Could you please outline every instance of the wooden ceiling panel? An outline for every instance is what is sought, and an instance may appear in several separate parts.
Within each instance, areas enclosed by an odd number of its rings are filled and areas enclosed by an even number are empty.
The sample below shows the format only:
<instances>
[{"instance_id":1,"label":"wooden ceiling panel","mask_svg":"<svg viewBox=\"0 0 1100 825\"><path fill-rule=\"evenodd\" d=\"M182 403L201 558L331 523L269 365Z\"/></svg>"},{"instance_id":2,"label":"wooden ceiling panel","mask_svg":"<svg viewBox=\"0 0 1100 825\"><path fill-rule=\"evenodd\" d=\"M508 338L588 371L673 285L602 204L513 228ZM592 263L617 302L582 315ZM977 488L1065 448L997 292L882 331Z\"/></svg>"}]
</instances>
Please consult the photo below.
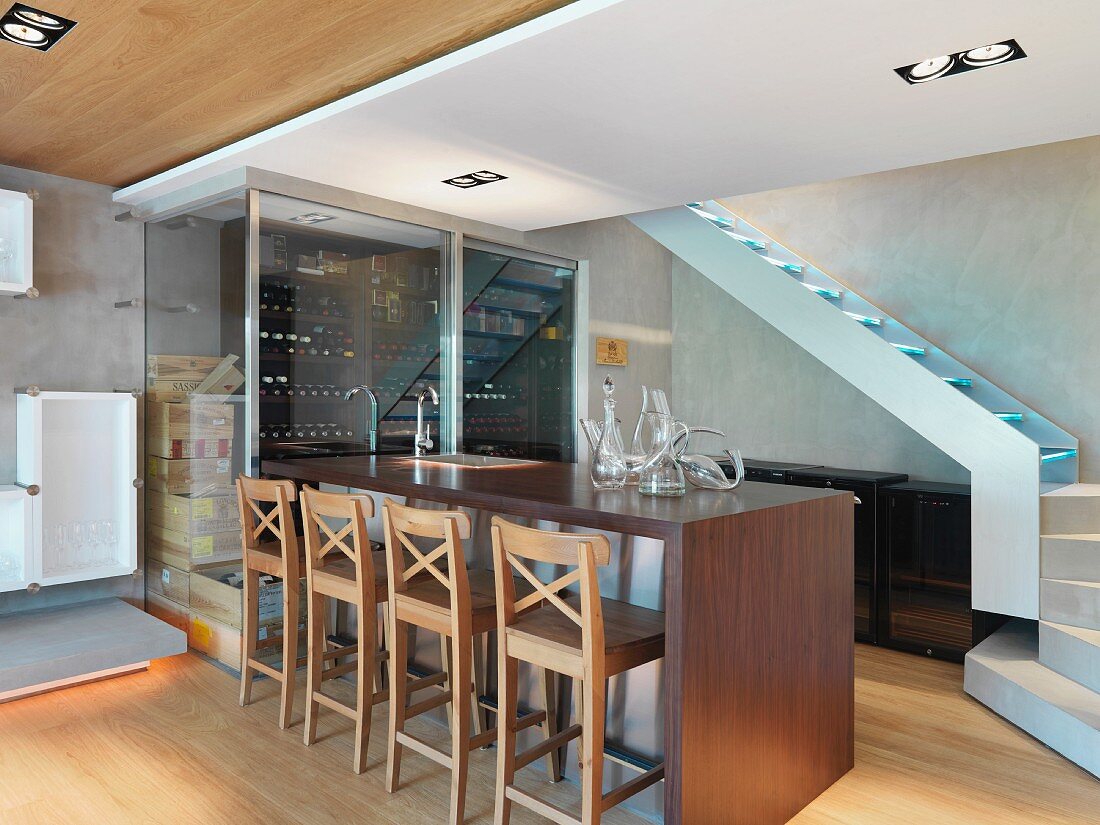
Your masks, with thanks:
<instances>
[{"instance_id":1,"label":"wooden ceiling panel","mask_svg":"<svg viewBox=\"0 0 1100 825\"><path fill-rule=\"evenodd\" d=\"M33 5L78 21L78 27L46 54L0 40L0 163L118 186L130 184L562 6L569 0L466 0L452 4L422 0L139 0L37 0Z\"/></svg>"}]
</instances>

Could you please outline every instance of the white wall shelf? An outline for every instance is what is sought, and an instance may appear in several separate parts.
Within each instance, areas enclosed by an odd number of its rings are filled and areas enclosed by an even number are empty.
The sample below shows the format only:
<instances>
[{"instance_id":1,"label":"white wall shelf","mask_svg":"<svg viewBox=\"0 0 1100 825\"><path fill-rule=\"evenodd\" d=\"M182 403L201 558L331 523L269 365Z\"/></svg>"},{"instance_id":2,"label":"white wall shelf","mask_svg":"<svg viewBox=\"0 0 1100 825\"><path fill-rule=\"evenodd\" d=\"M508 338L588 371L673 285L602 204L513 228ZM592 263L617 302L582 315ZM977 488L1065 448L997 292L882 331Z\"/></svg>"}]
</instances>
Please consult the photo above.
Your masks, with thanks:
<instances>
[{"instance_id":1,"label":"white wall shelf","mask_svg":"<svg viewBox=\"0 0 1100 825\"><path fill-rule=\"evenodd\" d=\"M4 190L0 190L0 238L14 245L14 256L6 262L0 254L0 295L10 295L25 294L33 287L33 201L27 193Z\"/></svg>"},{"instance_id":2,"label":"white wall shelf","mask_svg":"<svg viewBox=\"0 0 1100 825\"><path fill-rule=\"evenodd\" d=\"M13 485L1 485L0 490L0 593L25 588L30 581L30 575L33 567L32 516L32 497L25 488Z\"/></svg>"},{"instance_id":3,"label":"white wall shelf","mask_svg":"<svg viewBox=\"0 0 1100 825\"><path fill-rule=\"evenodd\" d=\"M40 490L32 498L30 528L32 548L29 580L42 586L132 574L137 568L137 400L132 394L84 392L41 392L36 394L20 393L17 397L17 481L25 486L36 485Z\"/></svg>"}]
</instances>

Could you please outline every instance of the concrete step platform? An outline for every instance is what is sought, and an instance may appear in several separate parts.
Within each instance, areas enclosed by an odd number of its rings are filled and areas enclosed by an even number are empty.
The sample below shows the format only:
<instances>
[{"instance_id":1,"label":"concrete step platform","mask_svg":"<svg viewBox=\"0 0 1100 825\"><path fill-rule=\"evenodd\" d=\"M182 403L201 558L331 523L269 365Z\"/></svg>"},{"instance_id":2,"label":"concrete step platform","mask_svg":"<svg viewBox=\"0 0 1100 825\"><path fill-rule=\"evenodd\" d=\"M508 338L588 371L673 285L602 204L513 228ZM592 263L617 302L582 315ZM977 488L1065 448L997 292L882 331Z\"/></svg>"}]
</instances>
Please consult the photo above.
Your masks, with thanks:
<instances>
[{"instance_id":1,"label":"concrete step platform","mask_svg":"<svg viewBox=\"0 0 1100 825\"><path fill-rule=\"evenodd\" d=\"M1094 582L1041 578L1040 583L1040 619L1089 629L1100 630L1100 583Z\"/></svg>"},{"instance_id":2,"label":"concrete step platform","mask_svg":"<svg viewBox=\"0 0 1100 825\"><path fill-rule=\"evenodd\" d=\"M1035 622L1015 619L966 654L964 688L967 693L1028 733L1100 778L1100 694L1040 664L1038 631Z\"/></svg>"},{"instance_id":3,"label":"concrete step platform","mask_svg":"<svg viewBox=\"0 0 1100 825\"><path fill-rule=\"evenodd\" d=\"M1041 574L1042 578L1096 582L1100 582L1100 533L1082 534L1044 535L1041 539Z\"/></svg>"},{"instance_id":4,"label":"concrete step platform","mask_svg":"<svg viewBox=\"0 0 1100 825\"><path fill-rule=\"evenodd\" d=\"M0 702L144 668L151 660L186 652L187 637L179 630L118 599L113 598L0 616Z\"/></svg>"},{"instance_id":5,"label":"concrete step platform","mask_svg":"<svg viewBox=\"0 0 1100 825\"><path fill-rule=\"evenodd\" d=\"M1039 621L1039 660L1042 664L1100 694L1100 631L1044 621Z\"/></svg>"},{"instance_id":6,"label":"concrete step platform","mask_svg":"<svg viewBox=\"0 0 1100 825\"><path fill-rule=\"evenodd\" d=\"M1100 533L1100 485L1092 484L1072 484L1040 495L1041 525L1041 533L1045 535L1054 534Z\"/></svg>"}]
</instances>

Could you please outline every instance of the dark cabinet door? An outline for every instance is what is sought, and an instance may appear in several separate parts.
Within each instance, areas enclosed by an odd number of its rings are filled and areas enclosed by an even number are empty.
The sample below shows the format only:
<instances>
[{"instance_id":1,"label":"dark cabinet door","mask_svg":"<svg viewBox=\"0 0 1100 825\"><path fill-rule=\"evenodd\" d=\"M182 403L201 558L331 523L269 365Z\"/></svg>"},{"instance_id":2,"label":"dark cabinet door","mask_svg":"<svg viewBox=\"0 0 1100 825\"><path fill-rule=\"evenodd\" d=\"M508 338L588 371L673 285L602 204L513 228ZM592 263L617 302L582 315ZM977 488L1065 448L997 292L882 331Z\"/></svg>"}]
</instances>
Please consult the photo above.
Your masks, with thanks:
<instances>
[{"instance_id":1,"label":"dark cabinet door","mask_svg":"<svg viewBox=\"0 0 1100 825\"><path fill-rule=\"evenodd\" d=\"M845 490L854 493L858 501L854 508L855 636L858 641L877 642L876 554L877 535L875 503L876 485L839 478L826 478L790 473L787 483L799 486Z\"/></svg>"},{"instance_id":2,"label":"dark cabinet door","mask_svg":"<svg viewBox=\"0 0 1100 825\"><path fill-rule=\"evenodd\" d=\"M885 609L880 634L883 644L959 661L970 647L972 631L970 600L970 507L969 497L910 491L889 491L884 491L884 507L887 578L888 585L883 591Z\"/></svg>"}]
</instances>

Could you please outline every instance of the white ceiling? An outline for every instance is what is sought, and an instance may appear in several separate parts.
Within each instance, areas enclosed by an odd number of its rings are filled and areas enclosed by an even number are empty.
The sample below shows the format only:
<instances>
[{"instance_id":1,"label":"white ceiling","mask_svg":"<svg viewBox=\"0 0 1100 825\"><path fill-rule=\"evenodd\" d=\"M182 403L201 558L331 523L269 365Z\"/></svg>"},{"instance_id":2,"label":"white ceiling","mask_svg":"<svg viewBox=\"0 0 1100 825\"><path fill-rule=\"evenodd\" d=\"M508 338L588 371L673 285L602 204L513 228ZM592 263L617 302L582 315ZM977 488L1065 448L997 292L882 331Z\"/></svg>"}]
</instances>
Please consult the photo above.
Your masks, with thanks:
<instances>
[{"instance_id":1,"label":"white ceiling","mask_svg":"<svg viewBox=\"0 0 1100 825\"><path fill-rule=\"evenodd\" d=\"M927 0L907 3L872 0L580 0L572 6L117 193L116 200L133 205L229 169L252 166L522 230L659 208L681 202L760 191L1078 137L1100 133L1100 110L1093 84L1100 69L1100 4L1092 0ZM892 71L897 66L1014 37L1029 56L1025 59L916 86L908 86ZM442 179L482 169L503 173L510 179L465 191L444 185Z\"/></svg>"}]
</instances>

